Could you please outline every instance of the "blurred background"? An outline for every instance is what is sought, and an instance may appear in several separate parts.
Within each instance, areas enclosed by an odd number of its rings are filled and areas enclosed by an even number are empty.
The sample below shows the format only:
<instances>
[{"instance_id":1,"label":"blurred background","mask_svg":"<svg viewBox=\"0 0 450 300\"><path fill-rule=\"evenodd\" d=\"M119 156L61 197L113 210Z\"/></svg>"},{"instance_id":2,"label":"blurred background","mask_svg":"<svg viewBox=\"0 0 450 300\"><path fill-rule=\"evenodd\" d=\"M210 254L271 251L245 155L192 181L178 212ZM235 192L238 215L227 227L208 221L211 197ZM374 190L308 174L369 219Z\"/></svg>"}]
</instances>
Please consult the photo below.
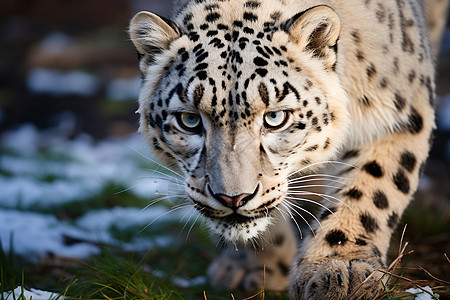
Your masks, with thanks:
<instances>
[{"instance_id":1,"label":"blurred background","mask_svg":"<svg viewBox=\"0 0 450 300\"><path fill-rule=\"evenodd\" d=\"M4 253L14 250L14 262L0 259L3 266L27 268L26 279L34 287L49 288L59 284L60 277L70 278L70 273L62 276L60 257L86 258L101 253L101 245L114 245L125 251L146 251L154 248L163 249L164 255L155 250L154 269L171 271L184 278L184 285L205 284L204 271L215 251L208 242L207 233L195 229L189 238L193 224L200 222L188 207L179 206L174 210L159 199L174 201L180 192L177 175L153 163L142 137L136 134L139 116L135 114L140 83L136 53L127 35L127 26L133 15L140 10L150 10L164 16L170 16L169 0L66 0L16 0L0 2L0 247ZM405 235L416 255L411 266L422 266L441 279L450 279L450 264L442 254L450 251L450 31L447 28L437 68L437 124L435 143L415 200L406 213L393 242L393 257L397 249L404 223L409 225ZM182 249L187 255L176 262L165 257ZM422 272L411 270L411 277L419 279L431 279ZM186 265L188 261L198 261L199 252L204 261L194 266ZM193 246L192 255L186 252L187 245ZM200 241L206 247L195 248ZM175 182L171 188L167 181ZM144 210L151 202L157 202Z\"/></svg>"}]
</instances>

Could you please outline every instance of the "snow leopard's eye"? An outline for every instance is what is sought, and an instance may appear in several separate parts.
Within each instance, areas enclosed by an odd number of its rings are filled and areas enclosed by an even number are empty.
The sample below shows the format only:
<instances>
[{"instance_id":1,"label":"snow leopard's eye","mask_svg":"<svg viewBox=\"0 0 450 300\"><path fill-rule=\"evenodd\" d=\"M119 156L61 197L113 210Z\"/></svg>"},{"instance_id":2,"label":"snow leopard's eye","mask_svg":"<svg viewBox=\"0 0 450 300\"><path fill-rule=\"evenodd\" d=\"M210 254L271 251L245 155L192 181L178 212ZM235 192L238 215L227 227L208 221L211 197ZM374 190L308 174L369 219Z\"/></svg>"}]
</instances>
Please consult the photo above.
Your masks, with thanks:
<instances>
[{"instance_id":1,"label":"snow leopard's eye","mask_svg":"<svg viewBox=\"0 0 450 300\"><path fill-rule=\"evenodd\" d=\"M202 129L202 124L200 115L194 113L186 112L181 112L176 115L176 118L179 125L183 130L190 132L196 133L201 131Z\"/></svg>"},{"instance_id":2,"label":"snow leopard's eye","mask_svg":"<svg viewBox=\"0 0 450 300\"><path fill-rule=\"evenodd\" d=\"M269 112L264 115L264 126L268 129L272 130L276 130L281 128L286 124L288 120L290 115L290 111L271 111L273 112Z\"/></svg>"}]
</instances>

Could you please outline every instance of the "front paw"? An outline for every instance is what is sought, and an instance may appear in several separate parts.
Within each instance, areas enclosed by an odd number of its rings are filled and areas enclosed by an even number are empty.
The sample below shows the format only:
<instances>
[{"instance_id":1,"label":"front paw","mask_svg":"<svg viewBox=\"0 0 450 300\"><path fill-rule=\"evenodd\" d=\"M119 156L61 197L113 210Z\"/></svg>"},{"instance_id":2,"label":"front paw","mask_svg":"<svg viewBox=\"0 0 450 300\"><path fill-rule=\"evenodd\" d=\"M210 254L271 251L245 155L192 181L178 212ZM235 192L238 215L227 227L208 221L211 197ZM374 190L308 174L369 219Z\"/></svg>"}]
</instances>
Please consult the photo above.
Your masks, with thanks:
<instances>
[{"instance_id":1,"label":"front paw","mask_svg":"<svg viewBox=\"0 0 450 300\"><path fill-rule=\"evenodd\" d=\"M297 265L294 269L291 276L290 293L290 298L297 299L373 299L382 292L383 288L381 281L383 273L379 272L380 265L376 260L368 259L362 259L346 260L337 258L321 262L304 261Z\"/></svg>"},{"instance_id":2,"label":"front paw","mask_svg":"<svg viewBox=\"0 0 450 300\"><path fill-rule=\"evenodd\" d=\"M267 253L259 253L258 255L253 251L243 251L229 250L223 252L220 257L215 260L208 269L207 275L212 285L225 288L229 290L237 290L235 289L248 290L259 289L263 287L268 290L285 290L289 282L288 273L292 258L289 259L288 255L283 257L279 257L273 253L269 255L264 255Z\"/></svg>"}]
</instances>

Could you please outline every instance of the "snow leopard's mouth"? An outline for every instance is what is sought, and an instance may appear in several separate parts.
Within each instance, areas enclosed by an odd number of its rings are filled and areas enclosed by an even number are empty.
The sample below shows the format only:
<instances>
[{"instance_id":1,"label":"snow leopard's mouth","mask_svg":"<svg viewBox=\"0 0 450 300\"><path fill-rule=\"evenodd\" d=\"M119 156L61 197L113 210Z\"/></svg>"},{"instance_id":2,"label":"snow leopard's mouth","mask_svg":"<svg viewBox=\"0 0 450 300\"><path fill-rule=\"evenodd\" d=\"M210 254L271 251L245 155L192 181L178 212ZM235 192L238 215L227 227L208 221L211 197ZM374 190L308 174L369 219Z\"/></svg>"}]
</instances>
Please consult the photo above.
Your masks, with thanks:
<instances>
[{"instance_id":1,"label":"snow leopard's mouth","mask_svg":"<svg viewBox=\"0 0 450 300\"><path fill-rule=\"evenodd\" d=\"M245 210L239 209L235 210L227 209L223 210L214 208L196 200L191 197L190 198L197 210L204 216L211 231L217 234L226 240L234 242L245 241L256 237L263 233L272 222L273 217L277 214L276 210L280 210L277 206L282 200L282 195L281 197L270 200L251 210Z\"/></svg>"},{"instance_id":2,"label":"snow leopard's mouth","mask_svg":"<svg viewBox=\"0 0 450 300\"><path fill-rule=\"evenodd\" d=\"M257 208L249 211L245 211L238 209L231 212L226 212L222 210L218 210L191 198L191 200L194 204L195 208L204 215L204 216L214 220L219 220L223 223L236 224L241 224L250 222L253 220L261 218L269 217L271 211L277 207L273 204L279 199L274 199L268 202L261 205Z\"/></svg>"}]
</instances>

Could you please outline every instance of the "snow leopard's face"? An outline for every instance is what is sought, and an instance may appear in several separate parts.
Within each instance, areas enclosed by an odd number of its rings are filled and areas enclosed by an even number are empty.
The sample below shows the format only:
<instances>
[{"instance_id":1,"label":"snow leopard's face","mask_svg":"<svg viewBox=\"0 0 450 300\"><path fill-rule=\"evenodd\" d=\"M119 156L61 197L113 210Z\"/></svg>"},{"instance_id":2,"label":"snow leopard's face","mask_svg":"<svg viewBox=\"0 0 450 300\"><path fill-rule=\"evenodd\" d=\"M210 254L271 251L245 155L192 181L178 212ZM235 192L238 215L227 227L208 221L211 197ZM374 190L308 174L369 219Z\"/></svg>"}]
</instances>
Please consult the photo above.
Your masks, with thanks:
<instances>
[{"instance_id":1,"label":"snow leopard's face","mask_svg":"<svg viewBox=\"0 0 450 300\"><path fill-rule=\"evenodd\" d=\"M177 19L178 26L153 14L144 12L137 15L131 23L131 36L141 56L141 69L144 79L140 98L141 130L147 137L154 150L166 159L169 165L177 164L184 174L187 194L190 200L207 219L211 229L226 239L234 241L245 240L255 237L269 225L274 214L282 208L288 189L288 178L297 171L327 160L334 155L342 140L347 126L346 106L347 98L339 85L335 71L336 45L340 27L338 18L330 8L320 9L315 13L284 17L280 14L263 14L267 19L237 11L235 15L221 16L220 11L236 11L237 7L221 10L219 5L205 9L203 4L194 4ZM230 1L220 5L234 6Z\"/></svg>"}]
</instances>

